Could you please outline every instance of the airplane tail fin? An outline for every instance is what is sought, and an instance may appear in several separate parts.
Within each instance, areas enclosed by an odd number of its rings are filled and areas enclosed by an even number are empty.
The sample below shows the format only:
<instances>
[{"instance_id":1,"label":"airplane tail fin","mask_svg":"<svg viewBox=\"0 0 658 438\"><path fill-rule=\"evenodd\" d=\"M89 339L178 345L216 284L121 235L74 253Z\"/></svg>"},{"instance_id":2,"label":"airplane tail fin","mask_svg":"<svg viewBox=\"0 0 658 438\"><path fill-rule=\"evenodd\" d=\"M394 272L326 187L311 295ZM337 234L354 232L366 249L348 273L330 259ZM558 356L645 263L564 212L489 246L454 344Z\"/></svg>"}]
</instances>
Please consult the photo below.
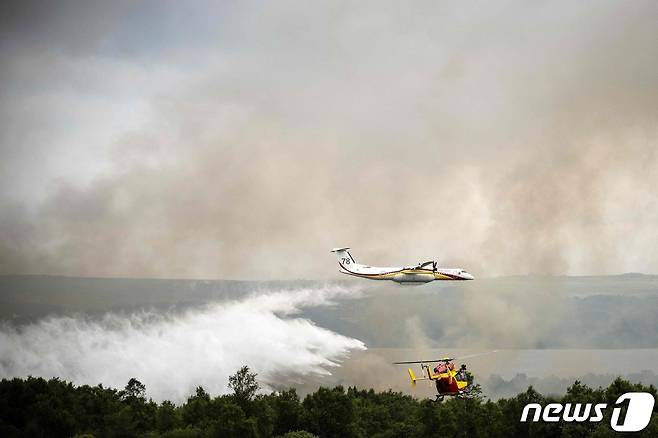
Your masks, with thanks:
<instances>
[{"instance_id":1,"label":"airplane tail fin","mask_svg":"<svg viewBox=\"0 0 658 438\"><path fill-rule=\"evenodd\" d=\"M343 248L335 248L330 251L336 253L337 256L340 263L344 265L355 264L357 263L351 255L349 251L350 248L346 247L341 247Z\"/></svg>"}]
</instances>

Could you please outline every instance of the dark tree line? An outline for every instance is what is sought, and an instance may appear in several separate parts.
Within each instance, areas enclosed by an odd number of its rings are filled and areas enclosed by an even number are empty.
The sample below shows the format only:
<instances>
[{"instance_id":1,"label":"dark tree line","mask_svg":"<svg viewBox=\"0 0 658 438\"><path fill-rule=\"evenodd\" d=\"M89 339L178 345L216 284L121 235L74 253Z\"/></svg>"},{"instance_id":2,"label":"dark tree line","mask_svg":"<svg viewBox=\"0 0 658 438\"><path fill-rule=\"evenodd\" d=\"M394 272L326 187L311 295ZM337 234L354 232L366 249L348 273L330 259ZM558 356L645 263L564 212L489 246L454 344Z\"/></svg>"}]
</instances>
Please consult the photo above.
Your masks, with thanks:
<instances>
[{"instance_id":1,"label":"dark tree line","mask_svg":"<svg viewBox=\"0 0 658 438\"><path fill-rule=\"evenodd\" d=\"M266 394L258 394L257 376L244 367L228 379L232 394L213 397L200 387L180 407L168 401L158 404L146 398L146 387L136 379L131 379L123 390L94 386L79 386L57 379L46 380L42 378L4 379L0 382L0 437L165 437L172 438L195 437L282 437L290 438L327 437L570 437L606 437L615 435L609 424L610 409L602 422L564 423L520 423L522 408L528 403L607 403L610 407L622 393L634 391L649 392L656 396L656 388L631 383L619 378L606 388L593 389L576 381L562 397L545 397L530 387L524 392L512 398L493 401L479 397L449 400L442 403L416 399L398 392L378 392L350 387L321 388L301 400L294 389ZM651 423L638 436L658 437L658 411L655 405Z\"/></svg>"}]
</instances>

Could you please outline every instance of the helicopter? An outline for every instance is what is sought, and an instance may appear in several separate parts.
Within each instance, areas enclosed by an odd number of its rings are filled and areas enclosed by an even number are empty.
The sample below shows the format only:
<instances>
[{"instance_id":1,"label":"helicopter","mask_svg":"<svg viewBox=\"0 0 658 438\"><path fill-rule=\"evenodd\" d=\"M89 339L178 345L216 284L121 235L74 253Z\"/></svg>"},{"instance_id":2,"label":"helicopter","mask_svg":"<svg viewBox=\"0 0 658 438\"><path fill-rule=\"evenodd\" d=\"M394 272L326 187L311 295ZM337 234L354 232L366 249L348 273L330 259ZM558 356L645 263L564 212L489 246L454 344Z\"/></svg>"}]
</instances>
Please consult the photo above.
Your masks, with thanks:
<instances>
[{"instance_id":1,"label":"helicopter","mask_svg":"<svg viewBox=\"0 0 658 438\"><path fill-rule=\"evenodd\" d=\"M414 373L411 368L407 369L409 375L414 386L418 380L427 380L435 382L437 392L436 399L437 402L443 401L446 396L452 396L460 398L466 398L470 396L473 382L472 374L468 371L465 364L462 364L459 369L455 369L454 361L460 359L470 358L497 352L495 351L464 356L457 358L446 357L440 359L413 361L407 361L393 362L393 364L420 364L422 369L423 377L417 377ZM432 367L435 362L437 365Z\"/></svg>"}]
</instances>

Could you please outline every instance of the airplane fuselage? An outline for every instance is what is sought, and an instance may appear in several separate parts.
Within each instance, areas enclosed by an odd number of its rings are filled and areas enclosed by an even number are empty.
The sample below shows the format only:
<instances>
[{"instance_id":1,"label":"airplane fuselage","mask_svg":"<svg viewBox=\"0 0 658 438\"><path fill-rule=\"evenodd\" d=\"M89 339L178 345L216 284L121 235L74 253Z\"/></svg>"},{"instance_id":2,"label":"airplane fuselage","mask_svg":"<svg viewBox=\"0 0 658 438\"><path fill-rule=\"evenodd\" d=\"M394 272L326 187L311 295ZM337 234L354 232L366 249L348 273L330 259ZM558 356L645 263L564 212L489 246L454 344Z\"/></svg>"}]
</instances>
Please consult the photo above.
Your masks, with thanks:
<instances>
[{"instance_id":1,"label":"airplane fuselage","mask_svg":"<svg viewBox=\"0 0 658 438\"><path fill-rule=\"evenodd\" d=\"M471 274L462 269L432 268L425 267L429 262L415 266L403 267L377 267L356 263L348 251L348 248L338 248L331 251L337 253L339 260L339 269L341 273L367 279L376 280L390 280L402 284L419 284L431 282L437 280L459 281L460 280L473 280L474 278Z\"/></svg>"}]
</instances>

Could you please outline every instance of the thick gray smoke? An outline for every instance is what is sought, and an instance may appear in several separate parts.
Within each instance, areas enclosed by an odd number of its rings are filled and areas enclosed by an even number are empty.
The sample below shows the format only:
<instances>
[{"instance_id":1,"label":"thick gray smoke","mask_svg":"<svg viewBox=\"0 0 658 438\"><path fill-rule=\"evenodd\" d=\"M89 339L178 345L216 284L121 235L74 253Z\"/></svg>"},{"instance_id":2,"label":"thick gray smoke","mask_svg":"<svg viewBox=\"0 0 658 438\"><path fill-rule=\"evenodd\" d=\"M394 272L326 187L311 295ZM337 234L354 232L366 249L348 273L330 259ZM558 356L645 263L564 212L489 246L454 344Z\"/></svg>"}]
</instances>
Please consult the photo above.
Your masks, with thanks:
<instances>
[{"instance_id":1,"label":"thick gray smoke","mask_svg":"<svg viewBox=\"0 0 658 438\"><path fill-rule=\"evenodd\" d=\"M153 3L99 5L64 3L49 8L7 5L2 16L0 132L0 272L114 276L224 278L324 278L335 271L326 249L351 244L363 259L384 265L436 257L445 265L463 266L478 276L517 273L603 273L658 270L658 199L655 188L658 181L658 46L656 42L656 1L552 2L540 5L519 1L492 4L441 2L406 4L379 2L353 4L280 2L275 4Z\"/></svg>"},{"instance_id":2,"label":"thick gray smoke","mask_svg":"<svg viewBox=\"0 0 658 438\"><path fill-rule=\"evenodd\" d=\"M148 395L158 400L182 401L200 384L213 394L227 392L228 376L245 364L259 374L259 382L268 388L273 384L286 386L287 379L326 375L353 351L366 349L362 342L319 327L309 320L294 317L303 307L332 305L332 299L355 295L355 291L336 287L264 293L241 300L213 304L202 310L195 309L176 315L148 312L133 314L108 314L98 321L82 317L51 317L17 329L7 325L0 328L0 378L33 376L58 377L80 384L102 384L121 388L133 376L147 385Z\"/></svg>"}]
</instances>

